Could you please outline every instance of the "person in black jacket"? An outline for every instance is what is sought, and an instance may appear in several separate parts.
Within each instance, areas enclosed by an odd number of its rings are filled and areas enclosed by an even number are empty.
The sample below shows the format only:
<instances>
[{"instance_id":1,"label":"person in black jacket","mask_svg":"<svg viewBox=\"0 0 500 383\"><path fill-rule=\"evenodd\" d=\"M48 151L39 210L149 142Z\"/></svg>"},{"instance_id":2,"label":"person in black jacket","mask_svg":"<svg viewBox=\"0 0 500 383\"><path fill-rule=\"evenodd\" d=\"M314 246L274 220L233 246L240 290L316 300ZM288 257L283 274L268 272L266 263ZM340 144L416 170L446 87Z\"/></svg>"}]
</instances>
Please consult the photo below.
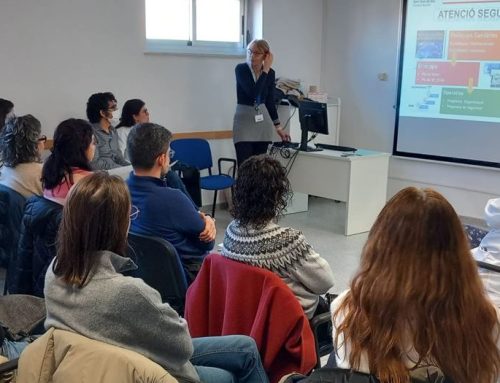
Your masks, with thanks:
<instances>
[{"instance_id":1,"label":"person in black jacket","mask_svg":"<svg viewBox=\"0 0 500 383\"><path fill-rule=\"evenodd\" d=\"M63 206L57 203L40 196L34 196L27 201L23 218L17 257L11 279L9 290L10 294L25 294L43 297L44 281L47 268L54 257L56 252L56 238L59 225L61 221Z\"/></svg>"},{"instance_id":2,"label":"person in black jacket","mask_svg":"<svg viewBox=\"0 0 500 383\"><path fill-rule=\"evenodd\" d=\"M22 223L17 255L14 268L9 270L10 277L9 289L10 293L35 295L43 298L44 280L46 271L56 252L55 244L56 236L61 219L62 207L71 188L82 179L91 174L90 162L94 156L96 143L91 125L86 121L79 119L69 119L60 123L55 131L52 152L45 162L42 171L43 197L36 196L27 201Z\"/></svg>"}]
</instances>

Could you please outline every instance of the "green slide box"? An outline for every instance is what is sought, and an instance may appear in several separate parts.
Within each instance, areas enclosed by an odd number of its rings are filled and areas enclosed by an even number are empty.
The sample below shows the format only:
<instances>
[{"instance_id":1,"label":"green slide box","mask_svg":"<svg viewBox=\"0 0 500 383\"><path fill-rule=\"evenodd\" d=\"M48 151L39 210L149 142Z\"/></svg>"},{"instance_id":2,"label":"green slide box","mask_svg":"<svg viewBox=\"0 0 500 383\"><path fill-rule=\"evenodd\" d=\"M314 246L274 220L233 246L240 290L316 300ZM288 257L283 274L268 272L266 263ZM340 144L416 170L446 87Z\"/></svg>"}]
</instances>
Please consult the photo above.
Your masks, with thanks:
<instances>
[{"instance_id":1,"label":"green slide box","mask_svg":"<svg viewBox=\"0 0 500 383\"><path fill-rule=\"evenodd\" d=\"M498 90L478 89L472 89L472 93L469 93L467 88L442 88L440 114L460 115L490 117L500 118L500 93Z\"/></svg>"}]
</instances>

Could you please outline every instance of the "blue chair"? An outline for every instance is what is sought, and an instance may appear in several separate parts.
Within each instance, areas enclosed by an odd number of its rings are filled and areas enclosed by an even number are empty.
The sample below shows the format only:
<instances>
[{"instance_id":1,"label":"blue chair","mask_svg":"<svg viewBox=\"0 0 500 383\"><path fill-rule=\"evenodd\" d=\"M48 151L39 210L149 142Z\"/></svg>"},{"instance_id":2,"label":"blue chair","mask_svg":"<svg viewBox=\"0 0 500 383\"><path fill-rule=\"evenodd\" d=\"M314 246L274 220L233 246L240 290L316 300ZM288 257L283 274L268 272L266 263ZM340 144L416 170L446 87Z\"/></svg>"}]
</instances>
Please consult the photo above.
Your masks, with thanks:
<instances>
[{"instance_id":1,"label":"blue chair","mask_svg":"<svg viewBox=\"0 0 500 383\"><path fill-rule=\"evenodd\" d=\"M214 190L214 196L212 214L214 217L218 190L230 188L234 184L236 171L236 160L228 158L219 158L218 163L218 168L219 174L213 176L211 169L213 165L211 152L209 142L204 139L195 138L191 139L178 139L171 142L171 148L174 152L173 160L193 167L200 170L208 169L209 175L200 177L200 185L201 189L210 190ZM233 166L232 176L222 173L221 168L221 162L231 162Z\"/></svg>"}]
</instances>

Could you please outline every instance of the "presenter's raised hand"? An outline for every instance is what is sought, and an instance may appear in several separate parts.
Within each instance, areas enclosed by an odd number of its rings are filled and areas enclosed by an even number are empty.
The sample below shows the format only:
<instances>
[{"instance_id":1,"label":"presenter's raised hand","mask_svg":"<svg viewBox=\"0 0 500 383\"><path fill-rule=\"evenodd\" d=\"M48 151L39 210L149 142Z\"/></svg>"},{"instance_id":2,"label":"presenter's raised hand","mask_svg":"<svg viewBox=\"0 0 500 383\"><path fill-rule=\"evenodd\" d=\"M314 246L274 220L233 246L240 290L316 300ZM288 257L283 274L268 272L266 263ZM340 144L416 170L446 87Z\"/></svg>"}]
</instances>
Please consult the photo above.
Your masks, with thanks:
<instances>
[{"instance_id":1,"label":"presenter's raised hand","mask_svg":"<svg viewBox=\"0 0 500 383\"><path fill-rule=\"evenodd\" d=\"M272 53L272 52L269 51L269 52L265 54L263 64L263 71L267 73L268 73L271 68L273 61L274 57Z\"/></svg>"}]
</instances>

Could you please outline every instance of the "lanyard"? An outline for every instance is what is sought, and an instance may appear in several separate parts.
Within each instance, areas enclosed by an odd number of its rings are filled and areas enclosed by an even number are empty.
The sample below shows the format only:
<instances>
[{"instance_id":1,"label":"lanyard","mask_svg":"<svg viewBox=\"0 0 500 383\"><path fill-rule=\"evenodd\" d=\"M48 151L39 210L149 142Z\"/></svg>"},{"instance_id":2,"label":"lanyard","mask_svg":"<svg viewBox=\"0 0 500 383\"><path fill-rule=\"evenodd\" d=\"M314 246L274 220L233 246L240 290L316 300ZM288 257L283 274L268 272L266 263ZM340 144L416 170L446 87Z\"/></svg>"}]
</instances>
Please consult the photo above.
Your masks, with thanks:
<instances>
[{"instance_id":1,"label":"lanyard","mask_svg":"<svg viewBox=\"0 0 500 383\"><path fill-rule=\"evenodd\" d=\"M259 106L261 103L261 94L257 95L254 101L254 107L257 112L259 112ZM258 80L258 79L256 74L251 66L252 65L248 65L253 77L255 86Z\"/></svg>"}]
</instances>

